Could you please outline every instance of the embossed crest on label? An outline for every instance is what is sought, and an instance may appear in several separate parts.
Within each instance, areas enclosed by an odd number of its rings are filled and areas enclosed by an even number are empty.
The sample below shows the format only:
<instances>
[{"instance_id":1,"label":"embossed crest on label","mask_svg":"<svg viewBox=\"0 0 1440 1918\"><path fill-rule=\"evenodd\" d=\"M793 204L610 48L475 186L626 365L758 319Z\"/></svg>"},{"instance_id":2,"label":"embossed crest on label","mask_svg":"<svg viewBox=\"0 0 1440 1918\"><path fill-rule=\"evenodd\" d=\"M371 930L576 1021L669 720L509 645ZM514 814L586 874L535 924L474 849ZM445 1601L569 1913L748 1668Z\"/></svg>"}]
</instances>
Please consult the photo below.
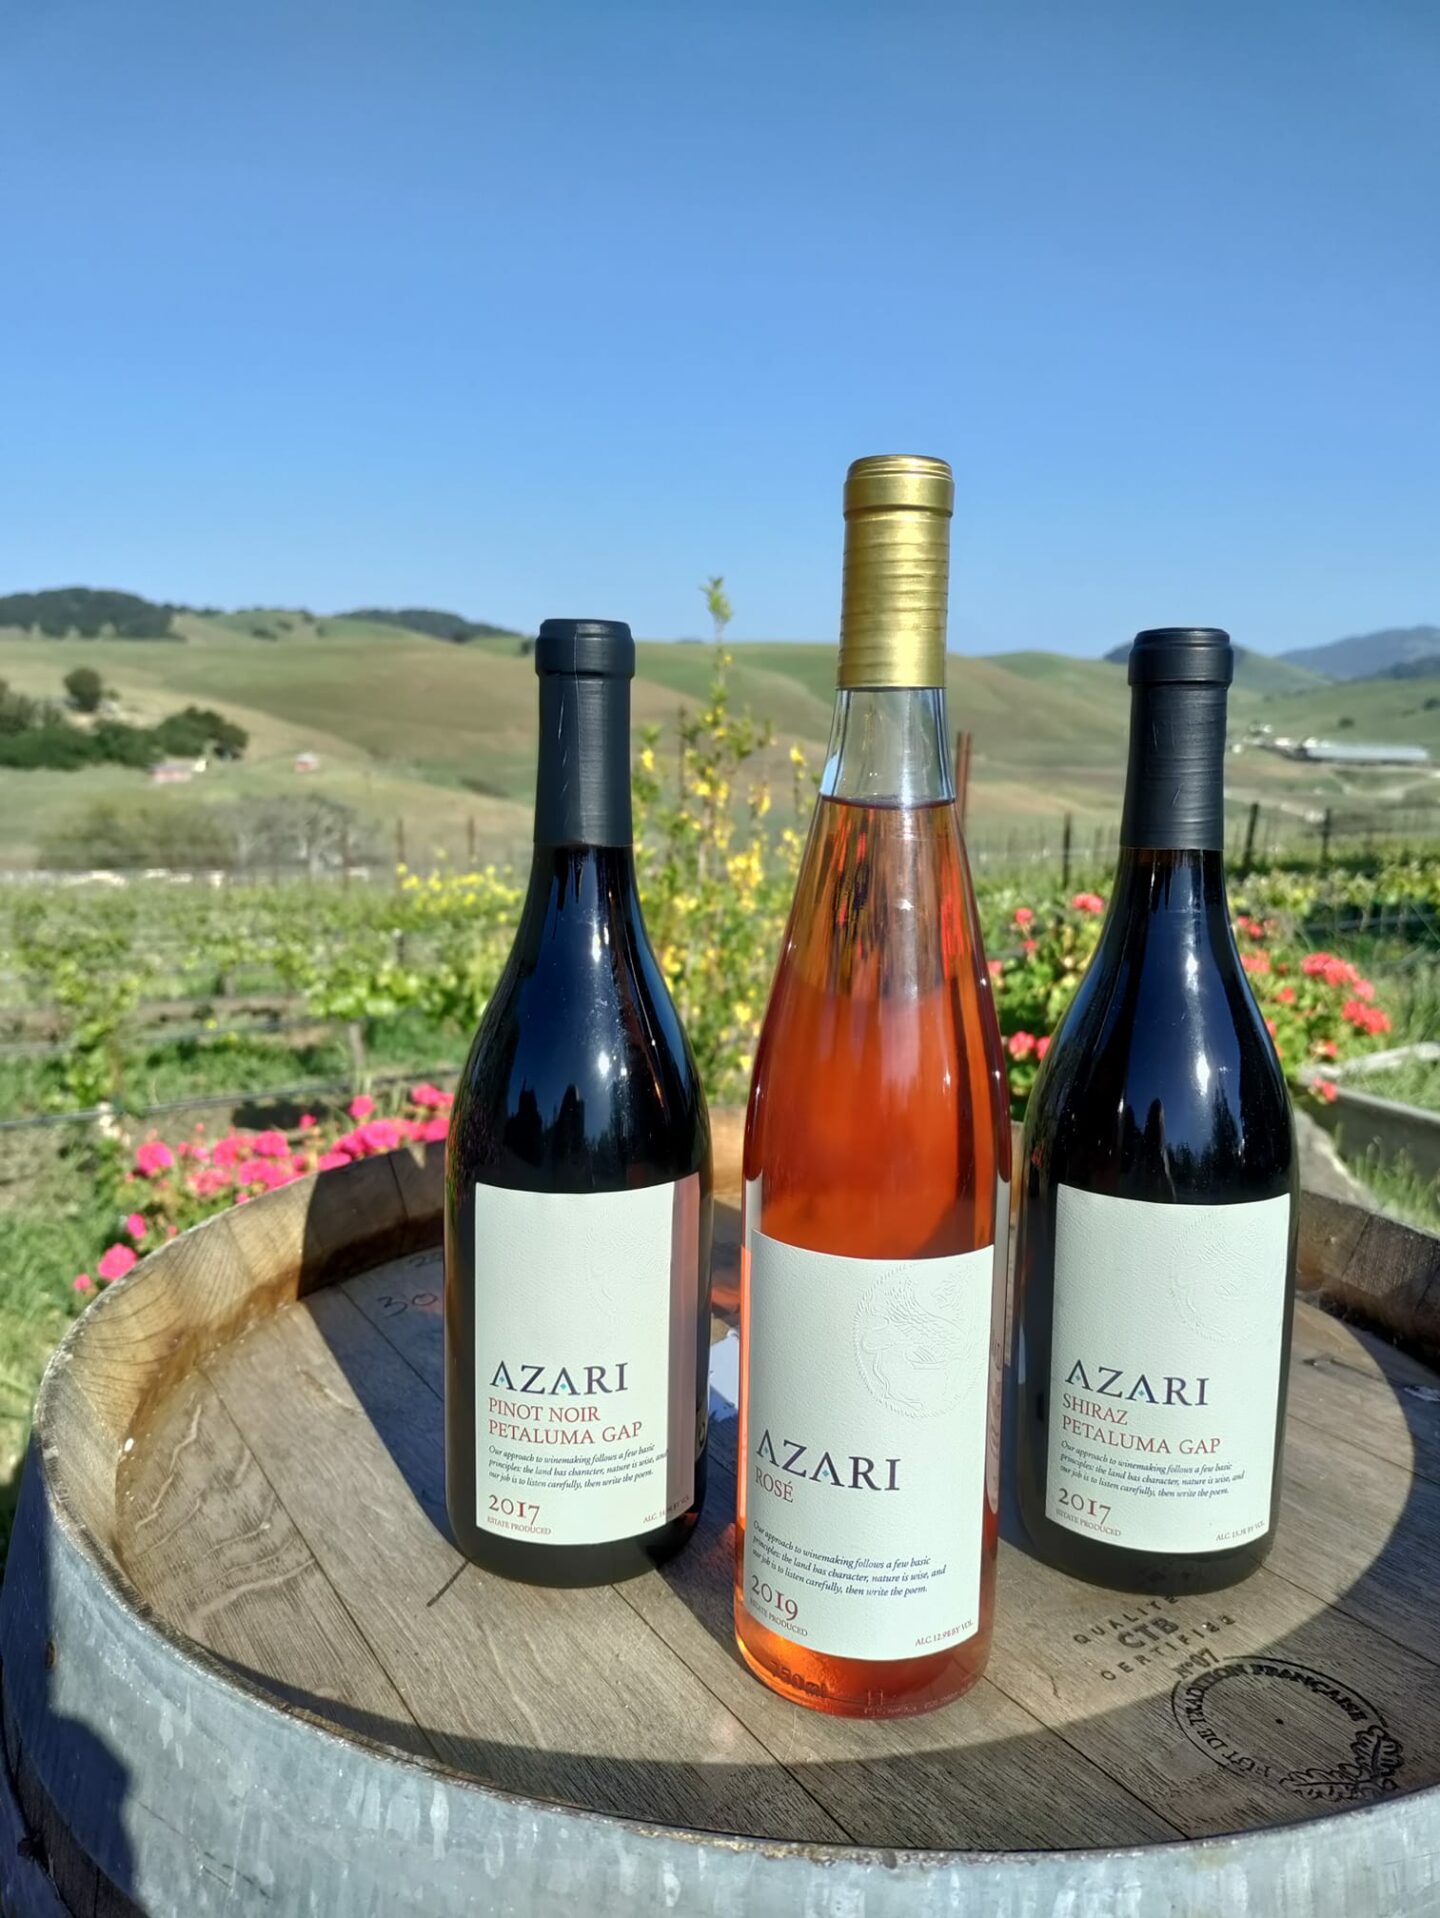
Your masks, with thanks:
<instances>
[{"instance_id":1,"label":"embossed crest on label","mask_svg":"<svg viewBox=\"0 0 1440 1918\"><path fill-rule=\"evenodd\" d=\"M978 1631L992 1328L993 1249L930 1259L887 1261L851 1259L792 1246L751 1228L747 1234L749 1280L744 1603L760 1622L819 1653L883 1661L949 1649Z\"/></svg>"}]
</instances>

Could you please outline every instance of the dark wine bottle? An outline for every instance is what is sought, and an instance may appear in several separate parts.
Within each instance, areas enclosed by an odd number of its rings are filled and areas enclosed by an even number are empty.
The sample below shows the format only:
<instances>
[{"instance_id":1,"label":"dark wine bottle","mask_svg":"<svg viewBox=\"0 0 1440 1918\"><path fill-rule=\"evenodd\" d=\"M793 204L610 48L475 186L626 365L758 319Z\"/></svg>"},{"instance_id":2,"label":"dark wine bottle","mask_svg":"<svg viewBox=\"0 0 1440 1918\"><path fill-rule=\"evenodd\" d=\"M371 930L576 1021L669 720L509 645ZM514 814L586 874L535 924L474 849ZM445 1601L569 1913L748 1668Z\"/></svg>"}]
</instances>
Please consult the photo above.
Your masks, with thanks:
<instances>
[{"instance_id":1,"label":"dark wine bottle","mask_svg":"<svg viewBox=\"0 0 1440 1918\"><path fill-rule=\"evenodd\" d=\"M445 1237L447 1507L455 1539L466 1556L493 1571L547 1586L605 1583L650 1569L684 1544L702 1508L706 1471L712 1174L709 1123L696 1068L643 923L635 876L630 792L629 707L636 648L624 623L552 619L541 626L535 654L540 693L540 742L532 874L514 946L473 1044L454 1107L447 1157Z\"/></svg>"},{"instance_id":2,"label":"dark wine bottle","mask_svg":"<svg viewBox=\"0 0 1440 1918\"><path fill-rule=\"evenodd\" d=\"M1131 731L1119 868L1099 947L1050 1049L1034 1090L1026 1124L1016 1274L1017 1479L1022 1517L1040 1556L1071 1574L1120 1589L1166 1594L1211 1591L1236 1582L1263 1561L1275 1533L1294 1282L1298 1176L1292 1117L1281 1067L1239 960L1229 917L1223 863L1225 708L1234 659L1227 634L1206 628L1141 631L1130 652Z\"/></svg>"}]
</instances>

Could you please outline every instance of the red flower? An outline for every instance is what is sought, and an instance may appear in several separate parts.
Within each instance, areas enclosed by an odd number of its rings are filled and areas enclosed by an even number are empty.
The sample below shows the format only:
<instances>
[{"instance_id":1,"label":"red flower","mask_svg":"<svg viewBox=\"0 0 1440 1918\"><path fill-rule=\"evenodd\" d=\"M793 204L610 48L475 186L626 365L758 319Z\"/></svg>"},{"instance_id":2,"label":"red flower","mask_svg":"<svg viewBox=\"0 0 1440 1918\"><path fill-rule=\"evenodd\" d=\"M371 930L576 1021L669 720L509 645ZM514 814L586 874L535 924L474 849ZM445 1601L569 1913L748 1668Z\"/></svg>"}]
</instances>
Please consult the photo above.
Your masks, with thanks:
<instances>
[{"instance_id":1,"label":"red flower","mask_svg":"<svg viewBox=\"0 0 1440 1918\"><path fill-rule=\"evenodd\" d=\"M1333 1060L1338 1057L1338 1046L1335 1040L1316 1040L1314 1050L1317 1056Z\"/></svg>"},{"instance_id":2,"label":"red flower","mask_svg":"<svg viewBox=\"0 0 1440 1918\"><path fill-rule=\"evenodd\" d=\"M453 1103L453 1096L428 1082L422 1082L412 1088L410 1094L411 1103L422 1109L435 1110Z\"/></svg>"},{"instance_id":3,"label":"red flower","mask_svg":"<svg viewBox=\"0 0 1440 1918\"><path fill-rule=\"evenodd\" d=\"M1092 892L1078 892L1071 900L1072 909L1086 914L1099 914L1104 911L1105 903L1101 896Z\"/></svg>"},{"instance_id":4,"label":"red flower","mask_svg":"<svg viewBox=\"0 0 1440 1918\"><path fill-rule=\"evenodd\" d=\"M301 1115L298 1121L298 1129L305 1131L315 1128L317 1121L315 1115L307 1112Z\"/></svg>"},{"instance_id":5,"label":"red flower","mask_svg":"<svg viewBox=\"0 0 1440 1918\"><path fill-rule=\"evenodd\" d=\"M1332 955L1321 952L1308 954L1302 962L1302 973L1308 977L1316 977L1324 975L1328 966L1332 963Z\"/></svg>"},{"instance_id":6,"label":"red flower","mask_svg":"<svg viewBox=\"0 0 1440 1918\"><path fill-rule=\"evenodd\" d=\"M154 1177L174 1167L174 1157L169 1148L161 1141L156 1139L144 1142L137 1150L135 1159L136 1169L146 1177Z\"/></svg>"},{"instance_id":7,"label":"red flower","mask_svg":"<svg viewBox=\"0 0 1440 1918\"><path fill-rule=\"evenodd\" d=\"M1033 921L1035 916L1033 910L1023 905L1014 909L1013 918L1014 924L1019 928L1023 929L1029 926Z\"/></svg>"},{"instance_id":8,"label":"red flower","mask_svg":"<svg viewBox=\"0 0 1440 1918\"><path fill-rule=\"evenodd\" d=\"M1242 967L1248 975L1268 975L1271 970L1271 962L1268 954L1261 952L1246 952L1241 955Z\"/></svg>"},{"instance_id":9,"label":"red flower","mask_svg":"<svg viewBox=\"0 0 1440 1918\"><path fill-rule=\"evenodd\" d=\"M1050 1034L1037 1038L1035 1050L1037 1059L1042 1060L1046 1057L1052 1042Z\"/></svg>"},{"instance_id":10,"label":"red flower","mask_svg":"<svg viewBox=\"0 0 1440 1918\"><path fill-rule=\"evenodd\" d=\"M117 1242L107 1249L97 1264L97 1274L107 1282L119 1279L136 1265L139 1257L133 1248Z\"/></svg>"},{"instance_id":11,"label":"red flower","mask_svg":"<svg viewBox=\"0 0 1440 1918\"><path fill-rule=\"evenodd\" d=\"M93 1290L93 1282L89 1274L81 1272L73 1281L73 1289L81 1293L87 1293Z\"/></svg>"},{"instance_id":12,"label":"red flower","mask_svg":"<svg viewBox=\"0 0 1440 1918\"><path fill-rule=\"evenodd\" d=\"M1022 942L1022 951L1026 956L1033 955L1038 948L1038 942L1033 939L1028 939Z\"/></svg>"},{"instance_id":13,"label":"red flower","mask_svg":"<svg viewBox=\"0 0 1440 1918\"><path fill-rule=\"evenodd\" d=\"M1296 994L1294 988L1287 985L1279 989L1276 996L1279 1003L1286 1005L1294 1005L1296 998Z\"/></svg>"},{"instance_id":14,"label":"red flower","mask_svg":"<svg viewBox=\"0 0 1440 1918\"><path fill-rule=\"evenodd\" d=\"M1313 1088L1318 1097L1327 1103L1334 1103L1338 1097L1338 1088L1332 1081L1324 1080L1317 1082Z\"/></svg>"},{"instance_id":15,"label":"red flower","mask_svg":"<svg viewBox=\"0 0 1440 1918\"><path fill-rule=\"evenodd\" d=\"M1036 1036L1023 1030L1010 1035L1006 1043L1007 1049L1011 1057L1017 1060L1027 1058L1036 1052L1037 1046Z\"/></svg>"},{"instance_id":16,"label":"red flower","mask_svg":"<svg viewBox=\"0 0 1440 1918\"><path fill-rule=\"evenodd\" d=\"M992 959L987 962L987 968L990 978L997 981L1002 978L1004 970L1004 962L997 959Z\"/></svg>"}]
</instances>

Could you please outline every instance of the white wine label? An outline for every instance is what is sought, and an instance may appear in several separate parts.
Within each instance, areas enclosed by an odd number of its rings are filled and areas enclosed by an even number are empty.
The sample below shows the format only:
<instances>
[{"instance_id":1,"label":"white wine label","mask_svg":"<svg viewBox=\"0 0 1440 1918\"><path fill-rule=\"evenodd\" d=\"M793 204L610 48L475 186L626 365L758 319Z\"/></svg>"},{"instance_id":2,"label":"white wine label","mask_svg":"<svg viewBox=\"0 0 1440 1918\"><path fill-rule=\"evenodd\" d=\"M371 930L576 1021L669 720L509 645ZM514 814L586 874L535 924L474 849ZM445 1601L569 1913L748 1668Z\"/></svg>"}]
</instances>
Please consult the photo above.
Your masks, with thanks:
<instances>
[{"instance_id":1,"label":"white wine label","mask_svg":"<svg viewBox=\"0 0 1440 1918\"><path fill-rule=\"evenodd\" d=\"M974 1636L979 1626L994 1251L895 1261L854 1259L798 1248L750 1229L748 1290L744 1603L759 1622L821 1654L887 1661L939 1652Z\"/></svg>"},{"instance_id":2,"label":"white wine label","mask_svg":"<svg viewBox=\"0 0 1440 1918\"><path fill-rule=\"evenodd\" d=\"M1291 1207L1289 1196L1227 1206L1150 1203L1092 1194L1061 1184L1057 1200L1046 1513L1053 1522L1119 1546L1150 1552L1192 1553L1234 1547L1267 1531L1270 1520Z\"/></svg>"},{"instance_id":3,"label":"white wine label","mask_svg":"<svg viewBox=\"0 0 1440 1918\"><path fill-rule=\"evenodd\" d=\"M476 1522L484 1529L555 1545L593 1544L638 1536L688 1509L694 1499L700 1180L693 1175L675 1183L609 1193L544 1194L483 1185L475 1187Z\"/></svg>"}]
</instances>

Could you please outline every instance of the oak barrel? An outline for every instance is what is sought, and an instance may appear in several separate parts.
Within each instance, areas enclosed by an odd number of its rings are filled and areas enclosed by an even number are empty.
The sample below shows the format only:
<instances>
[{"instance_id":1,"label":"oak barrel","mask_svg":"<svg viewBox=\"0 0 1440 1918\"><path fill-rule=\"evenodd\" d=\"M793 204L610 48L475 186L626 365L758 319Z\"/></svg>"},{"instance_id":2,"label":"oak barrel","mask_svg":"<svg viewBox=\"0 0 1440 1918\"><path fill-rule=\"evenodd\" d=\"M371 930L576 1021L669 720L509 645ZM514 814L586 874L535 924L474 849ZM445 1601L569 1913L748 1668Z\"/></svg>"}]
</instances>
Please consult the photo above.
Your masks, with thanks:
<instances>
[{"instance_id":1,"label":"oak barrel","mask_svg":"<svg viewBox=\"0 0 1440 1918\"><path fill-rule=\"evenodd\" d=\"M807 1914L809 1918L1218 1917L1359 1918L1440 1911L1440 1244L1325 1199L1306 1200L1281 1534L1269 1565L1231 1593L1174 1603L1116 1597L1039 1566L1007 1525L991 1669L970 1696L933 1715L875 1725L820 1717L775 1699L740 1668L729 1628L734 1423L717 1397L710 1507L693 1545L662 1573L596 1592L537 1591L492 1579L461 1560L445 1533L441 1467L440 1152L375 1159L272 1194L193 1230L148 1259L77 1321L45 1376L0 1614L6 1788L0 1797L0 1901L11 1918L122 1913L390 1918L390 1914ZM726 1114L718 1129L722 1300L733 1296L739 1121ZM718 1321L715 1376L722 1394L735 1343Z\"/></svg>"}]
</instances>

